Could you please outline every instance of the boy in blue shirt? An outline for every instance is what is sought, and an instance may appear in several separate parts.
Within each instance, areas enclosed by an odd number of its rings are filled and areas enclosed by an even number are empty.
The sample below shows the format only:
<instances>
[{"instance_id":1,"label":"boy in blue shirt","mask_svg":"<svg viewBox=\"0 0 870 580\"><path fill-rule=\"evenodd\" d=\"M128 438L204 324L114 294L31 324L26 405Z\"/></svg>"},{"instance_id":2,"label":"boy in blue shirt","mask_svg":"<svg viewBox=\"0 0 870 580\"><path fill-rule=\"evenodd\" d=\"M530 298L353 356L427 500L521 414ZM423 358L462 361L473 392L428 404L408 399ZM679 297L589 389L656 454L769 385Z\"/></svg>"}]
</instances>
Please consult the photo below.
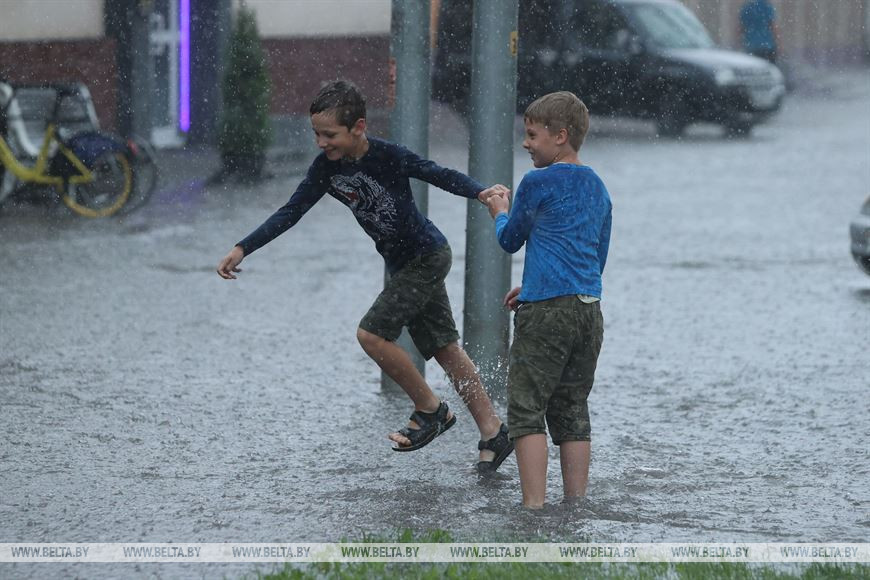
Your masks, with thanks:
<instances>
[{"instance_id":1,"label":"boy in blue shirt","mask_svg":"<svg viewBox=\"0 0 870 580\"><path fill-rule=\"evenodd\" d=\"M571 92L557 92L540 97L525 110L525 146L537 170L527 173L517 189L511 208L508 192L491 190L480 193L495 221L496 236L503 249L513 253L526 246L522 286L508 292L504 303L516 311L514 339L510 352L508 392L509 437L515 442L524 506L539 510L545 502L547 465L547 429L554 443L559 446L565 500L569 502L585 495L588 478L591 433L587 403L603 338L603 320L600 308L601 279L608 253L611 227L611 203L607 189L592 169L581 164L578 152L590 124L586 106Z\"/></svg>"},{"instance_id":2,"label":"boy in blue shirt","mask_svg":"<svg viewBox=\"0 0 870 580\"><path fill-rule=\"evenodd\" d=\"M389 435L396 451L411 451L422 448L453 425L456 419L445 403L437 398L406 352L395 343L405 325L416 346L427 360L433 356L445 371L474 418L481 435L478 470L495 471L514 448L483 387L477 369L461 347L444 281L452 263L451 249L442 233L419 211L414 202L408 179L413 177L460 196L474 198L481 194L502 193L508 190L499 184L488 189L469 177L422 158L401 146L366 135L366 102L353 84L338 80L323 87L310 106L311 121L318 147L322 150L287 203L238 244L221 260L216 271L224 279L235 279L242 259L292 227L311 207L327 194L350 209L360 226L373 239L391 277L357 329L357 337L364 351L408 394L415 406L408 425Z\"/></svg>"}]
</instances>

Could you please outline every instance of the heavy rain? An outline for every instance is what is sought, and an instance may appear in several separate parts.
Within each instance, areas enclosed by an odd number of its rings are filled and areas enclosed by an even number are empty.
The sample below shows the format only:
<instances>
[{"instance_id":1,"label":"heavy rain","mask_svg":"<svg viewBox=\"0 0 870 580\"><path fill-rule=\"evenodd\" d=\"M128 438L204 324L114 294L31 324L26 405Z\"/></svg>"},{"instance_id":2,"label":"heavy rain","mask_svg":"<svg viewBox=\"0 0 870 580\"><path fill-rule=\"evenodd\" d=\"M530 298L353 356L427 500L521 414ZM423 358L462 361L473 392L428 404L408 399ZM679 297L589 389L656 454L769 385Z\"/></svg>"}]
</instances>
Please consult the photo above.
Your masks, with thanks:
<instances>
[{"instance_id":1,"label":"heavy rain","mask_svg":"<svg viewBox=\"0 0 870 580\"><path fill-rule=\"evenodd\" d=\"M591 128L579 156L603 178L613 202L613 233L603 281L604 342L589 403L593 435L589 485L583 502L563 505L557 448L550 446L547 505L540 511L524 510L515 455L509 457L494 476L481 478L475 468L479 434L468 411L435 361L426 363L426 380L457 416L456 426L416 453L392 453L387 435L405 423L413 407L404 392L382 386L381 372L356 341L357 326L384 285L384 261L347 209L325 196L289 231L245 259L238 281L223 281L214 271L221 257L290 197L317 153L305 108L314 94L300 94L273 78L272 92L303 103L301 111L273 111L273 138L259 179L226 178L216 130L184 146L181 132L151 134L160 179L149 199L136 209L101 218L81 217L50 188L24 188L3 201L0 215L0 542L326 542L446 530L457 541L644 542L866 542L870 528L870 348L870 277L857 268L849 251L849 224L870 194L870 56L798 57L818 38L782 23L784 86L781 109L749 126L706 119L683 125L661 111L631 114L605 101L591 108ZM2 563L0 577L239 577L275 567L245 563ZM427 214L453 247L453 264L445 283L456 321L463 334L468 200L430 186ZM446 167L469 172L469 107L437 87L429 108L428 157ZM369 132L389 139L389 99L384 88L316 56L306 64L310 88L342 75L371 90ZM522 146L522 115L508 119L513 137L508 177L514 189L533 166ZM735 31L712 28L709 15L741 4L697 1L682 3L701 16L718 44L739 44ZM390 2L370 2L388 25L358 54L388 55ZM486 373L482 381L505 416L505 387L501 375ZM26 40L0 42L0 78L17 79L10 46ZM274 27L260 24L268 54L284 56ZM509 257L512 285L522 280L524 251ZM139 118L118 122L99 109L100 122L120 134ZM107 79L82 78L99 106ZM386 60L375 69L386 85ZM127 93L126 107L141 98Z\"/></svg>"}]
</instances>

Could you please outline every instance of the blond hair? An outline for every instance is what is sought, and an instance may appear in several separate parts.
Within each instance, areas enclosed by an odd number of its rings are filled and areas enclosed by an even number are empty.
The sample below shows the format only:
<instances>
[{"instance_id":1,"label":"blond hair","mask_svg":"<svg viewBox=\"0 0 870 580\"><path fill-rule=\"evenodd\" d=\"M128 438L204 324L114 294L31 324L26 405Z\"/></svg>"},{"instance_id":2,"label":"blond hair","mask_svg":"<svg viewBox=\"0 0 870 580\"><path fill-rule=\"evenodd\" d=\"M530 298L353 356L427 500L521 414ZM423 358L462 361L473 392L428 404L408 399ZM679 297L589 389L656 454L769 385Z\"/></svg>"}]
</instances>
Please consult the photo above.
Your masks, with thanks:
<instances>
[{"instance_id":1,"label":"blond hair","mask_svg":"<svg viewBox=\"0 0 870 580\"><path fill-rule=\"evenodd\" d=\"M528 106L524 114L524 119L529 122L541 124L552 133L556 133L563 129L567 130L569 143L575 151L579 151L589 127L589 112L584 103L574 94L568 91L560 91L547 94L537 99Z\"/></svg>"}]
</instances>

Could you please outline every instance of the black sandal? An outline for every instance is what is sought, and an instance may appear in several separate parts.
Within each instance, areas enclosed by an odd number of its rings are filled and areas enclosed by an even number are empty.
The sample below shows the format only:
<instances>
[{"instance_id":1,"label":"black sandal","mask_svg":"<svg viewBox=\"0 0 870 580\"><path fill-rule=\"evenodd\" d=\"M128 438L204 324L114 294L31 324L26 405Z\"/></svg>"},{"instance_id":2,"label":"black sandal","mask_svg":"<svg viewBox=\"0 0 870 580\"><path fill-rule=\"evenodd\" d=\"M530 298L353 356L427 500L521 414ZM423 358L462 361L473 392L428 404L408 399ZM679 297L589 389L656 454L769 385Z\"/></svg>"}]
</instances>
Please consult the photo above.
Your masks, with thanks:
<instances>
[{"instance_id":1,"label":"black sandal","mask_svg":"<svg viewBox=\"0 0 870 580\"><path fill-rule=\"evenodd\" d=\"M431 413L415 410L409 418L419 426L418 430L407 426L396 431L411 441L411 445L391 447L393 451L402 452L413 451L424 447L455 424L456 420L455 415L448 419L449 410L446 403L441 402L437 410Z\"/></svg>"},{"instance_id":2,"label":"black sandal","mask_svg":"<svg viewBox=\"0 0 870 580\"><path fill-rule=\"evenodd\" d=\"M487 450L495 452L495 458L491 461L478 461L477 468L479 473L490 473L495 472L498 468L514 449L514 442L509 439L507 426L503 422L496 436L486 441L480 440L478 444L478 450Z\"/></svg>"}]
</instances>

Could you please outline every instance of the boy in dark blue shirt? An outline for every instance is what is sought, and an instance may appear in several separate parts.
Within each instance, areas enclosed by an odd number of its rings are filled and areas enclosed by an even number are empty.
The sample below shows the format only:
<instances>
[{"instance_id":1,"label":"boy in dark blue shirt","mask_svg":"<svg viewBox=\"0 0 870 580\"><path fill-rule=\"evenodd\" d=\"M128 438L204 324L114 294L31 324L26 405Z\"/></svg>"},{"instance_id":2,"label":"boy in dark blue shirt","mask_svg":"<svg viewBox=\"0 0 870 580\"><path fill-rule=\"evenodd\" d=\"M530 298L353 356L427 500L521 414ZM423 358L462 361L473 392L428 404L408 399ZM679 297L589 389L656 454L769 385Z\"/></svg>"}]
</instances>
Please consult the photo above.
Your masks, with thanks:
<instances>
[{"instance_id":1,"label":"boy in dark blue shirt","mask_svg":"<svg viewBox=\"0 0 870 580\"><path fill-rule=\"evenodd\" d=\"M415 408L408 425L389 435L396 451L411 451L423 447L454 424L455 418L444 402L438 400L406 352L394 342L406 325L417 348L426 359L434 357L445 371L477 423L481 436L478 468L482 471L495 471L514 448L483 387L477 369L460 346L444 281L452 263L451 249L442 233L417 209L408 180L413 177L460 196L474 198L483 193L506 193L506 187L498 185L488 189L464 174L437 165L400 146L366 135L366 103L354 84L338 80L322 88L309 109L318 147L322 150L288 202L231 250L216 268L220 277L233 280L242 259L293 226L311 207L327 194L346 206L375 243L377 251L383 256L390 278L357 329L357 337L364 351L411 397Z\"/></svg>"},{"instance_id":2,"label":"boy in dark blue shirt","mask_svg":"<svg viewBox=\"0 0 870 580\"><path fill-rule=\"evenodd\" d=\"M508 419L510 439L515 441L524 506L535 510L544 506L548 457L546 432L559 447L565 501L584 496L588 479L591 433L587 403L603 338L603 321L600 308L601 278L608 254L611 226L611 203L607 189L593 170L580 164L578 152L590 124L586 106L570 91L547 94L531 104L524 113L525 133L524 145L538 170L527 173L517 189L512 208L507 191L483 191L480 196L495 220L497 239L504 250L513 253L526 246L522 286L508 292L504 303L516 311L514 339L511 347L508 386Z\"/></svg>"}]
</instances>

